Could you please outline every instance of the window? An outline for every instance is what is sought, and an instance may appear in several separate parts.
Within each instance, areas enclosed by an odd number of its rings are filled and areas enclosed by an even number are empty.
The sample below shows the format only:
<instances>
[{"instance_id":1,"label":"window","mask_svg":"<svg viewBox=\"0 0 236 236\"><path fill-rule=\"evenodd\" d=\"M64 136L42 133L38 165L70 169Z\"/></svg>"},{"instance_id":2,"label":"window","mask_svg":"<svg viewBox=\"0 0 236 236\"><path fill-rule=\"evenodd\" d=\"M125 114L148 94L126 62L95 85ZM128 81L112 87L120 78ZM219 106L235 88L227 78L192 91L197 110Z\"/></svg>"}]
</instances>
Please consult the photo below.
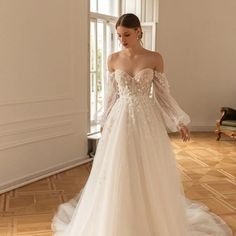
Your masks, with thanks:
<instances>
[{"instance_id":1,"label":"window","mask_svg":"<svg viewBox=\"0 0 236 236\"><path fill-rule=\"evenodd\" d=\"M118 5L119 7L120 1L118 0L91 0L90 3L90 12L94 12L102 14L114 16L118 16L119 14L119 10Z\"/></svg>"},{"instance_id":2,"label":"window","mask_svg":"<svg viewBox=\"0 0 236 236\"><path fill-rule=\"evenodd\" d=\"M121 50L118 42L115 28L115 24L121 12L133 12L140 18L144 34L142 40L145 48L152 50L155 50L155 36L156 26L155 22L150 22L150 12L150 6L142 9L144 3L140 0L134 0L130 5L130 1L120 0L90 0L90 122L91 132L95 132L99 130L99 122L100 118L103 113L104 103L104 97L106 89L107 69L107 59L108 55L115 51ZM145 0L146 4L154 3L157 0ZM145 22L146 18L149 22ZM151 16L154 16L153 12Z\"/></svg>"},{"instance_id":3,"label":"window","mask_svg":"<svg viewBox=\"0 0 236 236\"><path fill-rule=\"evenodd\" d=\"M114 24L103 19L91 19L90 26L90 120L92 126L97 126L99 118L103 112L106 81L107 71L107 56L117 49L118 45L116 43L114 39Z\"/></svg>"}]
</instances>

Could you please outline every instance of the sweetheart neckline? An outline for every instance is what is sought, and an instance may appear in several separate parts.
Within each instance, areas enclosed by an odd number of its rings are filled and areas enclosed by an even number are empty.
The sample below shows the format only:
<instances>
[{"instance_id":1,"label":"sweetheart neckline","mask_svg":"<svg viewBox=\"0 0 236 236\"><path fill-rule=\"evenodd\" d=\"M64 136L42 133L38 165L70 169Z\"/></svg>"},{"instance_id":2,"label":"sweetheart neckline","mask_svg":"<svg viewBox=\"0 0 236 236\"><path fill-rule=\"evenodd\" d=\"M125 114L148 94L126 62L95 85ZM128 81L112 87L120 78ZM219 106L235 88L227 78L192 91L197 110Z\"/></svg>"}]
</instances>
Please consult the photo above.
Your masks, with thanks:
<instances>
[{"instance_id":1,"label":"sweetheart neckline","mask_svg":"<svg viewBox=\"0 0 236 236\"><path fill-rule=\"evenodd\" d=\"M128 75L129 77L134 78L143 71L148 70L152 70L154 73L155 69L149 67L145 67L147 68L144 68L140 70L136 73L134 73L136 74L132 76L131 74L123 70L118 68L119 69L116 69L112 72L110 73L116 73L114 72L118 71L122 72Z\"/></svg>"}]
</instances>

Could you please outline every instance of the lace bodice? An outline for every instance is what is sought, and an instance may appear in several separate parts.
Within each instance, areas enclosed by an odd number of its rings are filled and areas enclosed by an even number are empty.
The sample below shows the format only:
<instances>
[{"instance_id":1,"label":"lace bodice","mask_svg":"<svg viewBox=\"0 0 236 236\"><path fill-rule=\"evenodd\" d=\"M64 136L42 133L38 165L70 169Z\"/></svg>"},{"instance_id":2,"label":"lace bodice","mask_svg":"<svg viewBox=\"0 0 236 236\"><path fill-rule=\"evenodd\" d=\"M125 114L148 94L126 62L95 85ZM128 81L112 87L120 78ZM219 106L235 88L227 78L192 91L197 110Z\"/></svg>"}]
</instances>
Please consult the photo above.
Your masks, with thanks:
<instances>
[{"instance_id":1,"label":"lace bodice","mask_svg":"<svg viewBox=\"0 0 236 236\"><path fill-rule=\"evenodd\" d=\"M134 76L129 75L128 73L121 70L116 70L112 76L114 76L117 83L118 89L118 95L119 97L126 96L148 96L150 93L152 82L153 74L153 70L149 68L147 68L140 71Z\"/></svg>"},{"instance_id":2,"label":"lace bodice","mask_svg":"<svg viewBox=\"0 0 236 236\"><path fill-rule=\"evenodd\" d=\"M164 120L166 126L169 130L174 132L178 130L183 124L186 125L190 122L190 118L179 106L173 97L171 96L169 88L170 87L165 73L161 73L156 71L151 68L144 68L137 73L133 76L122 70L118 69L108 74L107 84L106 91L104 112L101 121L101 126L104 126L106 120L112 108L116 101L120 98L137 98L140 96L144 96L149 97L155 101L156 105L160 110L162 116Z\"/></svg>"}]
</instances>

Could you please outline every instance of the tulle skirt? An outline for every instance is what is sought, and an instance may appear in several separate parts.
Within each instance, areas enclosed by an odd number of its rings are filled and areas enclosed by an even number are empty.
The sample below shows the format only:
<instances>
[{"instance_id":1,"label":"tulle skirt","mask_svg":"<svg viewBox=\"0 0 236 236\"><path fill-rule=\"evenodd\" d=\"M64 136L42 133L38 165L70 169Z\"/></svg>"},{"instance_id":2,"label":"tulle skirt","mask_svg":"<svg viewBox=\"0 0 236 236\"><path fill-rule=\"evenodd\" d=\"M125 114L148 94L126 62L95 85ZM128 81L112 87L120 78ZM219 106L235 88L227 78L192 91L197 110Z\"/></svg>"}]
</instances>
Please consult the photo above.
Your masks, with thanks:
<instances>
[{"instance_id":1,"label":"tulle skirt","mask_svg":"<svg viewBox=\"0 0 236 236\"><path fill-rule=\"evenodd\" d=\"M209 236L231 236L232 232L222 219L210 212L205 205L191 201L185 198L181 181L176 165L175 158L162 116L152 100L147 95L137 97L121 97L117 100L110 113L105 124L101 138L98 144L90 175L84 187L76 197L69 202L60 205L58 210L53 219L52 228L55 236Z\"/></svg>"}]
</instances>

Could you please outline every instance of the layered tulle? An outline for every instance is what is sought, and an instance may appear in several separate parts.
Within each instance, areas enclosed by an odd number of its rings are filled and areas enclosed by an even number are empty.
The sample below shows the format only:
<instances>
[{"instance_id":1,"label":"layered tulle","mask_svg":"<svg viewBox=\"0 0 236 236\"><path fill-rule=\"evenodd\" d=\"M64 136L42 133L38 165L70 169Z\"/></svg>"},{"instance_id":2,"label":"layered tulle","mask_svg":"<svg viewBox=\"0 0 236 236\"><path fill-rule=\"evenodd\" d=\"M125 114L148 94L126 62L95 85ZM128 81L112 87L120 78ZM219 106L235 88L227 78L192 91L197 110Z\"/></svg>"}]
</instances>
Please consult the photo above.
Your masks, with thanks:
<instances>
[{"instance_id":1,"label":"layered tulle","mask_svg":"<svg viewBox=\"0 0 236 236\"><path fill-rule=\"evenodd\" d=\"M124 89L116 99L106 118L102 135L97 147L96 153L90 175L84 187L76 198L69 202L61 205L52 222L52 227L56 236L183 236L228 236L232 235L231 231L225 223L217 216L209 212L206 206L187 200L184 195L179 174L176 167L175 159L160 109L156 105L156 100L149 96L151 94L135 89L131 91L127 84L123 86L120 79L124 79L121 72L116 77L120 90ZM153 76L148 69L145 74L140 72L139 77L146 77L147 87L139 86L144 90L149 86ZM134 83L133 78L129 77L130 82Z\"/></svg>"}]
</instances>

